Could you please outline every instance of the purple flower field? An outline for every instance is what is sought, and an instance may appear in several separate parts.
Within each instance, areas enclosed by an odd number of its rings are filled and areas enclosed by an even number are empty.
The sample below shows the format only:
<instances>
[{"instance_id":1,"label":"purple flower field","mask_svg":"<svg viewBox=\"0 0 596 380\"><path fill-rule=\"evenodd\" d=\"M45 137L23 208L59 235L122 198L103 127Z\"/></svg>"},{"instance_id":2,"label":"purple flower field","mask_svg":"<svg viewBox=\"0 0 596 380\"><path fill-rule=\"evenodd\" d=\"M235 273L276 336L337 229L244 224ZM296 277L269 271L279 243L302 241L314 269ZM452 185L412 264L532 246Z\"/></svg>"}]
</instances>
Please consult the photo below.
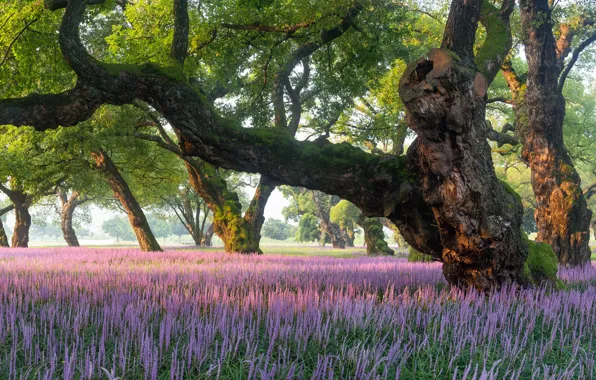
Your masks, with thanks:
<instances>
[{"instance_id":1,"label":"purple flower field","mask_svg":"<svg viewBox=\"0 0 596 380\"><path fill-rule=\"evenodd\" d=\"M488 297L447 287L439 264L409 263L403 259L379 257L348 258L277 256L240 256L221 253L178 251L150 253L119 249L0 249L0 378L15 379L365 379L596 379L596 267L559 270L563 285L558 290L543 288L525 290L505 289Z\"/></svg>"}]
</instances>

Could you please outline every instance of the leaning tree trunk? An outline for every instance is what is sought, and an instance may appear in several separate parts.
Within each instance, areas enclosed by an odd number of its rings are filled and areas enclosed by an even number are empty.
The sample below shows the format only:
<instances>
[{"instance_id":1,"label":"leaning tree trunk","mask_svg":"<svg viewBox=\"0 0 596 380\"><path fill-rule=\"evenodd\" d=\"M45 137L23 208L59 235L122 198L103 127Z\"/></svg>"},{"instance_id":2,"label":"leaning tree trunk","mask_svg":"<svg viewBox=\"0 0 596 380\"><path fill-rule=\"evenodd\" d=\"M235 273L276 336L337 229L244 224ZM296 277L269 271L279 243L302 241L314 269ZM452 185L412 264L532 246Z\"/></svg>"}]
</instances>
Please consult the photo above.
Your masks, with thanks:
<instances>
[{"instance_id":1,"label":"leaning tree trunk","mask_svg":"<svg viewBox=\"0 0 596 380\"><path fill-rule=\"evenodd\" d=\"M383 229L383 225L380 218L366 218L362 216L359 222L364 231L364 238L366 246L367 255L394 255L394 251L390 248L385 240L385 235Z\"/></svg>"},{"instance_id":2,"label":"leaning tree trunk","mask_svg":"<svg viewBox=\"0 0 596 380\"><path fill-rule=\"evenodd\" d=\"M520 5L525 42L525 51L528 63L528 76L524 102L528 110L528 125L523 144L522 156L530 164L532 183L537 205L535 215L538 231L538 240L551 245L561 264L568 265L580 265L590 261L589 236L591 214L581 188L581 180L574 167L563 141L563 125L565 114L565 101L559 81L562 65L558 60L556 42L552 31L553 27L548 0L521 0Z\"/></svg>"},{"instance_id":3,"label":"leaning tree trunk","mask_svg":"<svg viewBox=\"0 0 596 380\"><path fill-rule=\"evenodd\" d=\"M486 140L485 105L487 81L476 69L472 52L482 0L453 0L441 49L433 49L423 58L409 64L400 82L399 93L406 107L408 125L419 136L408 150L407 159L410 170L417 175L417 181L426 204L431 207L440 235L442 250L429 252L443 263L443 272L448 282L473 286L482 290L497 288L507 282L524 281L523 266L528 254L528 248L521 235L522 208L521 201L497 180L493 167L490 146Z\"/></svg>"},{"instance_id":4,"label":"leaning tree trunk","mask_svg":"<svg viewBox=\"0 0 596 380\"><path fill-rule=\"evenodd\" d=\"M136 236L141 250L144 251L160 251L162 250L151 230L149 224L143 211L133 195L128 185L115 165L105 151L101 149L91 153L91 155L95 162L95 167L103 173L114 194L125 210L132 228Z\"/></svg>"},{"instance_id":5,"label":"leaning tree trunk","mask_svg":"<svg viewBox=\"0 0 596 380\"><path fill-rule=\"evenodd\" d=\"M29 212L29 205L25 203L15 204L15 221L11 245L13 248L22 247L28 247L30 226L31 226L31 216Z\"/></svg>"}]
</instances>

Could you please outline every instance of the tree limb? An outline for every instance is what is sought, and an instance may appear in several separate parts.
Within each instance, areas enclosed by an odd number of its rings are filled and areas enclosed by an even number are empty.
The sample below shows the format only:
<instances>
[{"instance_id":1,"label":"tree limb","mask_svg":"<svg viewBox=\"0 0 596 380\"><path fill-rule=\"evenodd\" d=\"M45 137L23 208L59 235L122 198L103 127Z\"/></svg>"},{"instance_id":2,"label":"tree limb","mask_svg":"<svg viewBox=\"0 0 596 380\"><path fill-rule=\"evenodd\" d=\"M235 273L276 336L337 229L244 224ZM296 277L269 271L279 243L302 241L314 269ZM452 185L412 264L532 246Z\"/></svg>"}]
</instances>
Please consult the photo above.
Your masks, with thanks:
<instances>
[{"instance_id":1,"label":"tree limb","mask_svg":"<svg viewBox=\"0 0 596 380\"><path fill-rule=\"evenodd\" d=\"M570 60L564 68L561 73L559 77L558 86L558 91L562 91L565 81L569 73L577 61L582 51L586 49L589 45L596 41L596 32L589 37L581 43L578 46L573 52Z\"/></svg>"}]
</instances>

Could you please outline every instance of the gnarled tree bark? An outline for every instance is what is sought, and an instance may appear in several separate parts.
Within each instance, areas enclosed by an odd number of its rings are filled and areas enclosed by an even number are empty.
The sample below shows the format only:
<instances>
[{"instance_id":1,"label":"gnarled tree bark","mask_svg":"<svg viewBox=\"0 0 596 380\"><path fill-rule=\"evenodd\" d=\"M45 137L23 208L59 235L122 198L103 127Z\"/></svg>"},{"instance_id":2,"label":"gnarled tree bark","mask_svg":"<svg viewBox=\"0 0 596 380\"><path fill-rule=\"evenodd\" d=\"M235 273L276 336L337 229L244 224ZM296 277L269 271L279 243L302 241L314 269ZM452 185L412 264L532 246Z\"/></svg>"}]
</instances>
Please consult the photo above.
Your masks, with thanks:
<instances>
[{"instance_id":1,"label":"gnarled tree bark","mask_svg":"<svg viewBox=\"0 0 596 380\"><path fill-rule=\"evenodd\" d=\"M565 77L560 78L562 72L564 59L568 53L571 36L563 31L558 45L553 34L553 24L548 0L521 0L520 5L528 69L527 86L523 102L527 110L527 130L523 135L523 148L522 155L531 167L532 185L536 199L536 210L535 217L539 232L537 240L550 244L558 257L560 263L566 265L579 265L590 261L589 239L591 214L581 188L581 180L566 149L563 139L563 123L565 115L565 100L562 93L562 85Z\"/></svg>"},{"instance_id":2,"label":"gnarled tree bark","mask_svg":"<svg viewBox=\"0 0 596 380\"><path fill-rule=\"evenodd\" d=\"M94 163L95 168L103 174L112 190L116 199L118 200L126 212L131 226L136 237L141 251L160 251L162 250L151 230L145 215L141 207L135 198L132 192L116 166L106 152L101 149L90 153Z\"/></svg>"}]
</instances>

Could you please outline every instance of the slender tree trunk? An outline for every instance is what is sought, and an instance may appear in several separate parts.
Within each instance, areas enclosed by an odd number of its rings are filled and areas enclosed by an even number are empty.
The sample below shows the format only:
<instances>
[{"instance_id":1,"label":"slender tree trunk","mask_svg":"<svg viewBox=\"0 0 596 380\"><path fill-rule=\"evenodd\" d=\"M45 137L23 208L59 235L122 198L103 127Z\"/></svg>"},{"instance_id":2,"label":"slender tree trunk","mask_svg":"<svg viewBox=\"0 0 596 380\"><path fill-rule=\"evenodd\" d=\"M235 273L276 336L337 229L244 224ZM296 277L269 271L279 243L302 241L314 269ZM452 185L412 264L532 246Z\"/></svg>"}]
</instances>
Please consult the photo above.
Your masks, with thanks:
<instances>
[{"instance_id":1,"label":"slender tree trunk","mask_svg":"<svg viewBox=\"0 0 596 380\"><path fill-rule=\"evenodd\" d=\"M366 218L362 216L359 222L364 231L364 238L368 255L393 255L394 251L390 248L385 240L385 237L383 229L383 225L380 218Z\"/></svg>"},{"instance_id":2,"label":"slender tree trunk","mask_svg":"<svg viewBox=\"0 0 596 380\"><path fill-rule=\"evenodd\" d=\"M538 231L537 240L551 245L561 264L568 265L580 265L590 261L589 234L591 214L581 188L581 180L574 167L563 141L563 125L565 114L565 100L558 80L562 69L553 32L553 25L548 0L521 0L520 5L525 42L525 51L528 63L528 77L524 101L528 110L528 130L524 137L522 157L529 163L531 169L532 183L537 205L535 215Z\"/></svg>"},{"instance_id":3,"label":"slender tree trunk","mask_svg":"<svg viewBox=\"0 0 596 380\"><path fill-rule=\"evenodd\" d=\"M125 210L140 247L141 251L161 251L161 248L151 230L145 215L142 209L136 200L126 182L117 168L106 153L107 152L100 150L90 153L95 162L95 167L103 173L113 191L114 195L119 201Z\"/></svg>"},{"instance_id":4,"label":"slender tree trunk","mask_svg":"<svg viewBox=\"0 0 596 380\"><path fill-rule=\"evenodd\" d=\"M213 224L210 224L205 233L204 234L203 241L202 245L206 247L212 247L212 238L214 233L213 228Z\"/></svg>"},{"instance_id":5,"label":"slender tree trunk","mask_svg":"<svg viewBox=\"0 0 596 380\"><path fill-rule=\"evenodd\" d=\"M11 245L13 248L22 247L28 247L30 227L31 225L31 216L29 212L29 204L25 203L21 203L19 204L15 204L15 223L13 232Z\"/></svg>"}]
</instances>

